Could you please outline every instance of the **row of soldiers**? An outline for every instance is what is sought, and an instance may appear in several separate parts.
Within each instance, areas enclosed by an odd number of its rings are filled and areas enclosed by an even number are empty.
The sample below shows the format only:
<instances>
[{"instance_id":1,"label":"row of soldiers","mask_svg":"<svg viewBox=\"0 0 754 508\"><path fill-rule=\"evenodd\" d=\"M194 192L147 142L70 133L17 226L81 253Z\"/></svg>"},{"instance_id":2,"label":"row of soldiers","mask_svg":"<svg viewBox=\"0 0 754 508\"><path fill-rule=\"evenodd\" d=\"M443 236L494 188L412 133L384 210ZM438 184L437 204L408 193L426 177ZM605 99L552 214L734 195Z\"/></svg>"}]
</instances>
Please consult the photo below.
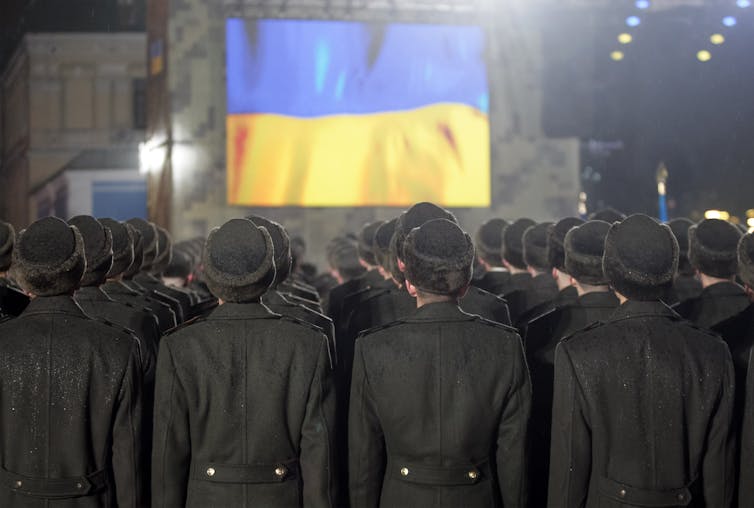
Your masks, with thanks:
<instances>
[{"instance_id":1,"label":"row of soldiers","mask_svg":"<svg viewBox=\"0 0 754 508\"><path fill-rule=\"evenodd\" d=\"M754 472L754 409L745 390L750 346L754 339L754 311L749 299L754 285L754 238L723 221L673 221L667 227L644 215L564 219L555 224L493 219L480 226L474 239L463 232L453 214L430 203L418 203L394 219L367 224L355 237L335 240L327 251L336 285L319 296L294 270L290 239L282 226L259 216L232 220L211 232L203 246L193 241L173 248L168 233L138 218L126 223L89 217L41 219L15 238L9 226L0 238L1 279L0 308L9 315L0 326L1 506L250 506L732 506L754 506L754 496L746 489ZM740 464L740 499L734 500Z\"/></svg>"}]
</instances>

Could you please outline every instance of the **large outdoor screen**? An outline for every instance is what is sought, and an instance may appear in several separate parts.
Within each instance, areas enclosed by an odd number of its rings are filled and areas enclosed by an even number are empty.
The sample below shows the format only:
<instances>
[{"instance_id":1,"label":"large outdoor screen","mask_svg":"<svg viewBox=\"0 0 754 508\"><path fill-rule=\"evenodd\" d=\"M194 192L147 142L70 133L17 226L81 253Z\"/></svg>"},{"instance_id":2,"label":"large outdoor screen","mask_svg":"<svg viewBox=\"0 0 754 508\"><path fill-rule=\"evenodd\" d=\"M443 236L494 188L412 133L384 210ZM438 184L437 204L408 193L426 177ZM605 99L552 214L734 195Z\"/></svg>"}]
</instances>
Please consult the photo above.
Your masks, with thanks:
<instances>
[{"instance_id":1,"label":"large outdoor screen","mask_svg":"<svg viewBox=\"0 0 754 508\"><path fill-rule=\"evenodd\" d=\"M489 92L484 53L484 30L477 26L409 24L376 24L330 21L228 19L227 24L227 194L229 204L255 206L404 206L424 200L452 207L490 206Z\"/></svg>"}]
</instances>

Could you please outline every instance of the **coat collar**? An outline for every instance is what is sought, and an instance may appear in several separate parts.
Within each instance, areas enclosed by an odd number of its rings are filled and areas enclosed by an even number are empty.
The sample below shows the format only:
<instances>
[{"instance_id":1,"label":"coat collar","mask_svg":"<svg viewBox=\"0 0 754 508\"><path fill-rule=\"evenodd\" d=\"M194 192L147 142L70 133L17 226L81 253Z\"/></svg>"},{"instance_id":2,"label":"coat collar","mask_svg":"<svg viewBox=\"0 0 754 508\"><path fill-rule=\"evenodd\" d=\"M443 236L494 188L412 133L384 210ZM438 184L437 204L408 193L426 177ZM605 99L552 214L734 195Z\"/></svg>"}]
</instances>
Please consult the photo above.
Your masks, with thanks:
<instances>
[{"instance_id":1,"label":"coat collar","mask_svg":"<svg viewBox=\"0 0 754 508\"><path fill-rule=\"evenodd\" d=\"M98 302L113 301L100 287L91 286L80 288L75 294L74 300Z\"/></svg>"},{"instance_id":2,"label":"coat collar","mask_svg":"<svg viewBox=\"0 0 754 508\"><path fill-rule=\"evenodd\" d=\"M618 307L619 301L615 295L610 291L605 292L590 292L578 297L578 304L587 307Z\"/></svg>"},{"instance_id":3,"label":"coat collar","mask_svg":"<svg viewBox=\"0 0 754 508\"><path fill-rule=\"evenodd\" d=\"M236 303L227 302L215 308L207 317L206 320L264 319L276 319L281 317L280 315L273 313L270 309L260 302Z\"/></svg>"},{"instance_id":4,"label":"coat collar","mask_svg":"<svg viewBox=\"0 0 754 508\"><path fill-rule=\"evenodd\" d=\"M295 305L290 302L278 291L274 289L271 289L265 293L262 298L263 304L278 305Z\"/></svg>"},{"instance_id":5,"label":"coat collar","mask_svg":"<svg viewBox=\"0 0 754 508\"><path fill-rule=\"evenodd\" d=\"M617 308L610 317L608 321L615 321L632 318L643 317L664 317L674 319L681 319L679 315L664 303L658 300L646 301L628 300Z\"/></svg>"},{"instance_id":6,"label":"coat collar","mask_svg":"<svg viewBox=\"0 0 754 508\"><path fill-rule=\"evenodd\" d=\"M722 282L711 285L703 289L700 298L738 297L742 296L746 296L745 290L739 285L735 283L725 281L727 282Z\"/></svg>"},{"instance_id":7,"label":"coat collar","mask_svg":"<svg viewBox=\"0 0 754 508\"><path fill-rule=\"evenodd\" d=\"M450 302L441 302L426 304L419 308L412 314L408 317L401 321L408 322L446 321L466 321L476 319L476 316L463 312L456 301Z\"/></svg>"},{"instance_id":8,"label":"coat collar","mask_svg":"<svg viewBox=\"0 0 754 508\"><path fill-rule=\"evenodd\" d=\"M109 294L126 295L137 296L140 294L127 286L121 281L107 281L102 287L108 295Z\"/></svg>"},{"instance_id":9,"label":"coat collar","mask_svg":"<svg viewBox=\"0 0 754 508\"><path fill-rule=\"evenodd\" d=\"M66 314L78 317L88 318L79 305L75 302L74 298L68 295L58 295L60 296L40 297L36 297L32 299L22 315L23 316L46 314Z\"/></svg>"}]
</instances>

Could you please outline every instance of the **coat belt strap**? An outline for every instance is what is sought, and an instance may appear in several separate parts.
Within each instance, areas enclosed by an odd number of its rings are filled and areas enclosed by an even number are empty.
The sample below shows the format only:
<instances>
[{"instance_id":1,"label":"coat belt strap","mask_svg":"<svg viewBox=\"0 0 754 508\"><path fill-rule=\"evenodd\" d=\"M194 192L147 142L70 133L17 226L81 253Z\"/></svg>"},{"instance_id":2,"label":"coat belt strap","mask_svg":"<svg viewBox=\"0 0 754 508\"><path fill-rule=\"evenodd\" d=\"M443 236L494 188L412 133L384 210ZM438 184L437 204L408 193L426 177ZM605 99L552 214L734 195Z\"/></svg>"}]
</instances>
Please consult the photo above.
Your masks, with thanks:
<instances>
[{"instance_id":1,"label":"coat belt strap","mask_svg":"<svg viewBox=\"0 0 754 508\"><path fill-rule=\"evenodd\" d=\"M220 483L239 483L243 484L276 483L293 480L299 477L299 463L296 459L270 464L252 464L254 465L207 463L199 464L194 467L193 479L204 481Z\"/></svg>"},{"instance_id":2,"label":"coat belt strap","mask_svg":"<svg viewBox=\"0 0 754 508\"><path fill-rule=\"evenodd\" d=\"M18 494L45 499L67 499L93 495L106 489L108 482L108 471L104 469L84 476L61 478L35 478L22 475L0 468L0 480L5 487Z\"/></svg>"},{"instance_id":3,"label":"coat belt strap","mask_svg":"<svg viewBox=\"0 0 754 508\"><path fill-rule=\"evenodd\" d=\"M693 497L692 492L695 488L696 482L692 482L687 486L675 489L661 490L654 490L639 488L618 482L604 477L599 477L598 488L602 495L625 504L650 508L657 507L677 507L688 506Z\"/></svg>"},{"instance_id":4,"label":"coat belt strap","mask_svg":"<svg viewBox=\"0 0 754 508\"><path fill-rule=\"evenodd\" d=\"M442 486L454 486L473 485L491 475L489 464L487 460L476 464L471 463L449 466L434 466L395 459L388 462L388 469L392 477L411 483Z\"/></svg>"}]
</instances>

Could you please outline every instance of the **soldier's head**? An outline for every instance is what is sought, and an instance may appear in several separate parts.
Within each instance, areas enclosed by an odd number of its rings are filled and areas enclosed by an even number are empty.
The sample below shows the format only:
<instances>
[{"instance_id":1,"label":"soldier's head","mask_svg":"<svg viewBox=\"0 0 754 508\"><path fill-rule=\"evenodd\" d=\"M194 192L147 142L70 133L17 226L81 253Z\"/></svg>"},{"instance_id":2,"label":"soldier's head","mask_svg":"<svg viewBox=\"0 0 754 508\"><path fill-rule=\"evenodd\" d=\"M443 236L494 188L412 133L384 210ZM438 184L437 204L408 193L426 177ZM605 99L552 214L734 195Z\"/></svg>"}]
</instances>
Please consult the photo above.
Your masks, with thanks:
<instances>
[{"instance_id":1,"label":"soldier's head","mask_svg":"<svg viewBox=\"0 0 754 508\"><path fill-rule=\"evenodd\" d=\"M672 283L677 269L679 253L678 243L670 228L643 214L635 214L620 222L616 222L611 225L605 240L605 249L602 263L605 276L620 299L640 300L644 301L658 300L665 295Z\"/></svg>"},{"instance_id":2,"label":"soldier's head","mask_svg":"<svg viewBox=\"0 0 754 508\"><path fill-rule=\"evenodd\" d=\"M689 240L689 262L699 274L703 286L707 286L721 280L734 280L738 270L737 248L742 234L740 230L726 221L717 219L706 219L688 229Z\"/></svg>"},{"instance_id":3,"label":"soldier's head","mask_svg":"<svg viewBox=\"0 0 754 508\"><path fill-rule=\"evenodd\" d=\"M376 259L375 246L375 234L377 230L385 221L376 221L364 225L359 233L357 246L358 254L361 263L367 270L371 270L377 267L378 263Z\"/></svg>"},{"instance_id":4,"label":"soldier's head","mask_svg":"<svg viewBox=\"0 0 754 508\"><path fill-rule=\"evenodd\" d=\"M134 256L133 262L126 268L122 274L123 279L130 280L141 271L143 260L144 251L143 248L143 238L139 230L126 222L124 224L128 230L132 239L132 241Z\"/></svg>"},{"instance_id":5,"label":"soldier's head","mask_svg":"<svg viewBox=\"0 0 754 508\"><path fill-rule=\"evenodd\" d=\"M31 295L43 297L47 296L72 295L78 287L86 268L84 241L76 226L70 226L60 219L48 217L37 221L19 233L13 255L11 274L24 291Z\"/></svg>"},{"instance_id":6,"label":"soldier's head","mask_svg":"<svg viewBox=\"0 0 754 508\"><path fill-rule=\"evenodd\" d=\"M745 287L750 299L754 302L754 234L749 233L741 237L737 250L739 266L739 275Z\"/></svg>"},{"instance_id":7,"label":"soldier's head","mask_svg":"<svg viewBox=\"0 0 754 508\"><path fill-rule=\"evenodd\" d=\"M397 221L397 217L385 222L377 228L374 237L375 258L378 264L378 269L382 275L386 280L392 278L392 264L397 262L394 257L391 251L391 241L394 234Z\"/></svg>"},{"instance_id":8,"label":"soldier's head","mask_svg":"<svg viewBox=\"0 0 754 508\"><path fill-rule=\"evenodd\" d=\"M116 279L124 273L132 264L134 260L134 237L133 228L125 224L111 218L103 218L98 220L104 227L110 231L112 239L112 265L110 269L106 274L108 279Z\"/></svg>"},{"instance_id":9,"label":"soldier's head","mask_svg":"<svg viewBox=\"0 0 754 508\"><path fill-rule=\"evenodd\" d=\"M565 269L570 275L575 284L580 295L595 291L607 290L608 281L603 271L603 259L605 242L610 226L606 221L589 221L569 230L564 239L565 261Z\"/></svg>"},{"instance_id":10,"label":"soldier's head","mask_svg":"<svg viewBox=\"0 0 754 508\"><path fill-rule=\"evenodd\" d=\"M472 239L453 222L446 219L434 219L412 230L404 240L404 263L407 288L412 295L416 297L420 307L423 301L441 299L457 299L464 295L471 281L473 262L475 254Z\"/></svg>"},{"instance_id":11,"label":"soldier's head","mask_svg":"<svg viewBox=\"0 0 754 508\"><path fill-rule=\"evenodd\" d=\"M1 221L0 222L0 274L6 273L10 268L12 260L12 256L15 240L15 230L11 224Z\"/></svg>"},{"instance_id":12,"label":"soldier's head","mask_svg":"<svg viewBox=\"0 0 754 508\"><path fill-rule=\"evenodd\" d=\"M549 264L547 253L547 241L548 229L554 224L550 223L540 223L526 229L522 238L523 244L523 257L528 271L534 276L546 273L551 273L552 268Z\"/></svg>"},{"instance_id":13,"label":"soldier's head","mask_svg":"<svg viewBox=\"0 0 754 508\"><path fill-rule=\"evenodd\" d=\"M160 277L165 270L169 265L172 259L173 251L173 244L172 239L167 230L159 226L155 226L157 233L157 242L155 256L150 269L151 273L159 277Z\"/></svg>"},{"instance_id":14,"label":"soldier's head","mask_svg":"<svg viewBox=\"0 0 754 508\"><path fill-rule=\"evenodd\" d=\"M169 265L165 269L162 274L162 280L165 285L179 288L184 287L188 284L189 278L193 270L193 264L191 255L182 249L175 248Z\"/></svg>"},{"instance_id":15,"label":"soldier's head","mask_svg":"<svg viewBox=\"0 0 754 508\"><path fill-rule=\"evenodd\" d=\"M274 250L272 238L265 228L256 226L252 221L245 219L232 219L220 227L212 230L207 239L203 257L205 281L212 294L224 302L245 303L258 301L275 279Z\"/></svg>"},{"instance_id":16,"label":"soldier's head","mask_svg":"<svg viewBox=\"0 0 754 508\"><path fill-rule=\"evenodd\" d=\"M565 269L565 252L564 245L565 237L569 230L584 223L582 219L574 217L568 217L561 220L548 228L547 235L547 251L548 263L552 268L552 274L560 290L570 286L571 284L570 276Z\"/></svg>"},{"instance_id":17,"label":"soldier's head","mask_svg":"<svg viewBox=\"0 0 754 508\"><path fill-rule=\"evenodd\" d=\"M113 264L113 243L111 229L105 228L96 218L86 215L81 215L72 218L68 221L69 225L75 226L82 236L84 243L87 268L81 280L81 287L99 286L104 283Z\"/></svg>"},{"instance_id":18,"label":"soldier's head","mask_svg":"<svg viewBox=\"0 0 754 508\"><path fill-rule=\"evenodd\" d=\"M690 219L684 218L676 218L667 223L679 243L679 258L678 275L682 275L689 276L694 275L695 271L689 260L689 230L694 224Z\"/></svg>"},{"instance_id":19,"label":"soldier's head","mask_svg":"<svg viewBox=\"0 0 754 508\"><path fill-rule=\"evenodd\" d=\"M493 268L500 268L504 266L501 254L503 229L508 226L508 222L500 218L493 218L483 223L479 228L475 236L475 245L478 259L486 270Z\"/></svg>"},{"instance_id":20,"label":"soldier's head","mask_svg":"<svg viewBox=\"0 0 754 508\"><path fill-rule=\"evenodd\" d=\"M366 272L366 268L361 264L356 243L352 238L346 238L334 245L329 254L329 261L331 268L331 274L335 277L339 284L343 283L361 276Z\"/></svg>"},{"instance_id":21,"label":"soldier's head","mask_svg":"<svg viewBox=\"0 0 754 508\"><path fill-rule=\"evenodd\" d=\"M626 215L619 211L613 208L609 207L604 209L599 210L589 215L588 220L599 220L607 222L611 224L615 222L619 222L625 219Z\"/></svg>"},{"instance_id":22,"label":"soldier's head","mask_svg":"<svg viewBox=\"0 0 754 508\"><path fill-rule=\"evenodd\" d=\"M246 218L252 221L256 226L265 228L272 238L275 255L274 260L276 271L276 275L272 287L275 288L286 280L290 274L292 261L291 257L290 240L286 231L282 225L276 222L260 216L252 215Z\"/></svg>"},{"instance_id":23,"label":"soldier's head","mask_svg":"<svg viewBox=\"0 0 754 508\"><path fill-rule=\"evenodd\" d=\"M146 272L151 272L153 263L157 255L159 238L157 229L155 225L140 218L133 218L126 221L140 233L141 238L142 260L139 270Z\"/></svg>"},{"instance_id":24,"label":"soldier's head","mask_svg":"<svg viewBox=\"0 0 754 508\"><path fill-rule=\"evenodd\" d=\"M528 228L537 224L532 220L527 218L522 218L517 220L503 229L501 255L504 265L513 273L520 273L526 271L526 264L523 253L523 235Z\"/></svg>"},{"instance_id":25,"label":"soldier's head","mask_svg":"<svg viewBox=\"0 0 754 508\"><path fill-rule=\"evenodd\" d=\"M404 273L405 267L403 259L404 255L403 251L406 238L413 229L422 225L431 220L438 219L445 219L457 224L455 216L450 212L432 203L426 202L420 202L412 206L400 215L397 220L394 234L391 240L391 250L396 262L392 263L392 274L394 279L401 284L405 281Z\"/></svg>"}]
</instances>

